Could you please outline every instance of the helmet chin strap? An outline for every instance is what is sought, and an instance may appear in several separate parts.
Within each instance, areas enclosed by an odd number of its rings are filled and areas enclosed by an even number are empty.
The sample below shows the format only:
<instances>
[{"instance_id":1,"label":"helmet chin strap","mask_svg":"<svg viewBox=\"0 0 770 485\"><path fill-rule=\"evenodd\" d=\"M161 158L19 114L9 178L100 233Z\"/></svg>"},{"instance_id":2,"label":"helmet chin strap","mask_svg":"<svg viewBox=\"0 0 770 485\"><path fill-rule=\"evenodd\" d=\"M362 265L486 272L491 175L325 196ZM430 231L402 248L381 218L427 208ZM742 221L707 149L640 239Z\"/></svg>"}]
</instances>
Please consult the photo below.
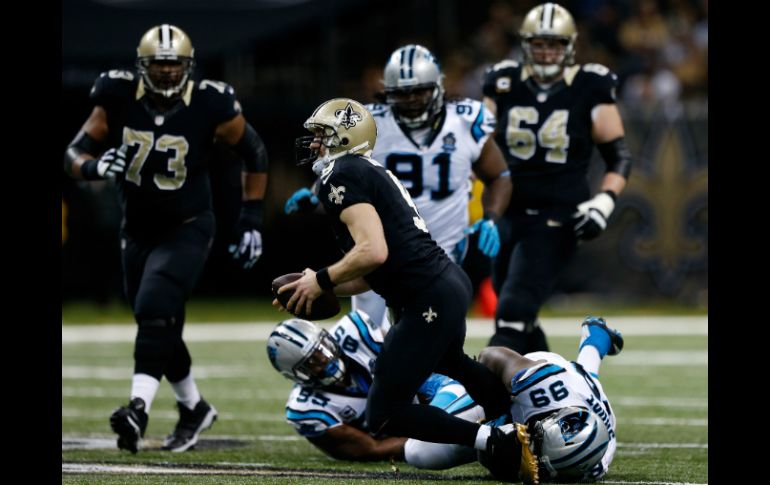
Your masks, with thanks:
<instances>
[{"instance_id":1,"label":"helmet chin strap","mask_svg":"<svg viewBox=\"0 0 770 485\"><path fill-rule=\"evenodd\" d=\"M333 161L341 157L350 153L354 153L366 148L370 145L368 141L364 141L364 142L349 149L332 155L328 153L322 157L318 158L312 165L312 169L314 173L319 176L326 166Z\"/></svg>"},{"instance_id":2,"label":"helmet chin strap","mask_svg":"<svg viewBox=\"0 0 770 485\"><path fill-rule=\"evenodd\" d=\"M546 65L532 64L533 71L538 77L545 81L549 81L558 76L562 72L563 66L560 64L550 64Z\"/></svg>"}]
</instances>

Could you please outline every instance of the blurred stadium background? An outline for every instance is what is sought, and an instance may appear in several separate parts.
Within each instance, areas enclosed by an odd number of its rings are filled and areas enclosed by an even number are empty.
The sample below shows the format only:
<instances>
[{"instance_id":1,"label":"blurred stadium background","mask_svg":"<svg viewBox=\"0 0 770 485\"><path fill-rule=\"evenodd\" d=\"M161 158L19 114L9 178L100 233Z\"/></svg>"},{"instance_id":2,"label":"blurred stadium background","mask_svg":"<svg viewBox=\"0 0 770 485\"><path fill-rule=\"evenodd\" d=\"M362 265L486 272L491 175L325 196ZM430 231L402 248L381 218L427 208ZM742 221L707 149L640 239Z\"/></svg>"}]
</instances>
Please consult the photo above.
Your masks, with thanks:
<instances>
[{"instance_id":1,"label":"blurred stadium background","mask_svg":"<svg viewBox=\"0 0 770 485\"><path fill-rule=\"evenodd\" d=\"M196 77L224 80L235 87L246 117L265 140L270 158L270 177L265 217L263 256L252 273L245 274L231 264L225 248L238 211L239 164L227 150L216 151L210 163L218 225L218 239L193 299L268 297L270 280L279 274L327 264L338 257L331 234L320 219L310 216L284 216L282 203L295 190L312 182L312 172L294 166L293 139L303 134L302 122L319 103L331 97L346 96L370 103L379 85L387 55L398 46L410 42L422 43L437 54L447 77L447 94L481 98L481 76L486 67L504 58L519 58L519 45L516 30L524 13L539 2L534 0L323 0L68 0L62 3L61 153L89 114L88 91L100 71L133 67L138 39L149 26L167 22L180 26L191 36L197 55ZM674 306L706 313L708 294L708 0L585 0L560 2L572 12L578 24L577 62L600 62L620 75L619 101L635 163L629 185L621 196L607 232L601 238L584 245L564 276L548 306L567 309L576 304L619 306ZM72 181L62 171L62 303L88 302L100 305L123 304L117 233L121 212L111 183ZM465 264L477 285L488 272L478 255L471 254ZM597 184L602 164L597 152L591 174Z\"/></svg>"}]
</instances>

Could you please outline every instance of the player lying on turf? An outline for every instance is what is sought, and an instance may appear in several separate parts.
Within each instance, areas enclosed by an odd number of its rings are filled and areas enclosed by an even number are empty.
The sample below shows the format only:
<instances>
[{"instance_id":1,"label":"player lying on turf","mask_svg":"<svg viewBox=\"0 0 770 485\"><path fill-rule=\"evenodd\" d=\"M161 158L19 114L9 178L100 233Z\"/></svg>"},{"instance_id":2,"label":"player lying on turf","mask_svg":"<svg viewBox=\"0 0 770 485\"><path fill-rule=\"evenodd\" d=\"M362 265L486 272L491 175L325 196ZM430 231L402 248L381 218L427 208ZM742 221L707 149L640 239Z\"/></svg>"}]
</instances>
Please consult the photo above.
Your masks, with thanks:
<instances>
[{"instance_id":1,"label":"player lying on turf","mask_svg":"<svg viewBox=\"0 0 770 485\"><path fill-rule=\"evenodd\" d=\"M498 478L510 481L521 479L529 483L557 478L561 481L601 478L607 471L615 450L615 417L597 377L602 356L618 354L624 345L621 334L607 327L603 319L588 317L584 323L577 362L569 362L558 354L542 352L522 356L506 348L490 347L481 352L480 360L503 379L511 392L513 422L526 424L532 439L525 457L503 457L493 460L483 454L480 459ZM296 319L287 320L278 325L268 341L268 352L271 362L278 371L298 383L292 391L286 409L288 422L312 443L331 456L339 459L366 460L403 459L417 468L443 469L471 462L476 458L475 450L465 447L394 437L377 440L370 435L363 421L367 388L378 350L388 327L374 329L364 312L350 312L327 332L310 322ZM483 411L473 403L457 382L435 374L421 389L418 397L465 419L483 420ZM534 473L528 460L536 460L539 473Z\"/></svg>"}]
</instances>

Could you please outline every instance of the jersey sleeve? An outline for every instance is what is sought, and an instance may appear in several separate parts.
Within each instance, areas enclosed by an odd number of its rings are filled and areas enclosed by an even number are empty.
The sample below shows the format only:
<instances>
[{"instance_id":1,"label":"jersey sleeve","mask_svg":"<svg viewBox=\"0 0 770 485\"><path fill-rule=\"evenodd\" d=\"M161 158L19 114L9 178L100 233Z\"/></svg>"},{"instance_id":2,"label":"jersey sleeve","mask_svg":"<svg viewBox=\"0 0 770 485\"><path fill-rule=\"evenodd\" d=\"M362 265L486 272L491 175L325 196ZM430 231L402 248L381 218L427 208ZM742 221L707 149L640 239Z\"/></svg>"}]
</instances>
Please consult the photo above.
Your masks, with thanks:
<instances>
[{"instance_id":1,"label":"jersey sleeve","mask_svg":"<svg viewBox=\"0 0 770 485\"><path fill-rule=\"evenodd\" d=\"M467 122L473 149L471 159L475 161L478 160L484 145L490 136L494 133L496 124L496 118L492 113L482 102L474 100L467 100L462 104L458 104L458 109L466 103L466 106L470 106L471 111L467 114L459 114Z\"/></svg>"},{"instance_id":2,"label":"jersey sleeve","mask_svg":"<svg viewBox=\"0 0 770 485\"><path fill-rule=\"evenodd\" d=\"M608 68L600 64L590 63L582 66L581 70L587 75L586 80L589 84L589 102L591 107L601 104L612 104L616 103L616 93L618 85L618 76Z\"/></svg>"},{"instance_id":3,"label":"jersey sleeve","mask_svg":"<svg viewBox=\"0 0 770 485\"><path fill-rule=\"evenodd\" d=\"M108 110L123 97L133 88L135 89L136 84L135 82L136 76L132 71L118 70L111 70L102 73L95 81L89 94L92 104L96 106L101 106Z\"/></svg>"},{"instance_id":4,"label":"jersey sleeve","mask_svg":"<svg viewBox=\"0 0 770 485\"><path fill-rule=\"evenodd\" d=\"M204 79L195 87L199 92L203 101L206 105L207 109L212 121L217 125L223 122L230 120L241 112L241 107L236 97L234 88L226 83L219 81L206 80Z\"/></svg>"},{"instance_id":5,"label":"jersey sleeve","mask_svg":"<svg viewBox=\"0 0 770 485\"><path fill-rule=\"evenodd\" d=\"M371 177L367 177L364 167L359 163L351 163L351 159L341 159L336 161L328 178L324 181L322 175L322 182L319 188L318 196L328 214L338 218L341 212L348 207L360 203L372 203L371 197L365 189L365 185Z\"/></svg>"},{"instance_id":6,"label":"jersey sleeve","mask_svg":"<svg viewBox=\"0 0 770 485\"><path fill-rule=\"evenodd\" d=\"M329 400L324 394L309 388L297 385L292 390L285 408L287 422L301 435L307 438L317 437L322 435L330 428L343 424L343 420L334 407L329 405Z\"/></svg>"},{"instance_id":7,"label":"jersey sleeve","mask_svg":"<svg viewBox=\"0 0 770 485\"><path fill-rule=\"evenodd\" d=\"M510 91L512 81L514 77L519 75L519 63L512 60L505 60L488 68L484 74L482 90L484 95L493 99L497 98L499 94Z\"/></svg>"}]
</instances>

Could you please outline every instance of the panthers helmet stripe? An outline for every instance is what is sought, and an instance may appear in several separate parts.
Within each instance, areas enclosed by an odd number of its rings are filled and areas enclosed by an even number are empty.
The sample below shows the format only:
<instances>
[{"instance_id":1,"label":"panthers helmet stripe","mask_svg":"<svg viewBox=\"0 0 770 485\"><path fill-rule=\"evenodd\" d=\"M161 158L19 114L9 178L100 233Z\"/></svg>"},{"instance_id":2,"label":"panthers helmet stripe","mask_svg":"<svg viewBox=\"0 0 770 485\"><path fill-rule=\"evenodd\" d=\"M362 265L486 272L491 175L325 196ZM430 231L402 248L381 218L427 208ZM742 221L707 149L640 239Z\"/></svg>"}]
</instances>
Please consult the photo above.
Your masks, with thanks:
<instances>
[{"instance_id":1,"label":"panthers helmet stripe","mask_svg":"<svg viewBox=\"0 0 770 485\"><path fill-rule=\"evenodd\" d=\"M408 60L409 68L409 72L408 77L411 77L410 78L414 76L413 69L413 65L414 57L416 50L416 46L414 45L410 45L411 49L409 55L409 62Z\"/></svg>"},{"instance_id":2,"label":"panthers helmet stripe","mask_svg":"<svg viewBox=\"0 0 770 485\"><path fill-rule=\"evenodd\" d=\"M551 460L551 463L555 468L557 464L566 462L572 459L577 456L589 447L594 441L597 435L598 431L598 424L594 424L593 428L589 437L575 450L569 454L563 457L556 459Z\"/></svg>"}]
</instances>

